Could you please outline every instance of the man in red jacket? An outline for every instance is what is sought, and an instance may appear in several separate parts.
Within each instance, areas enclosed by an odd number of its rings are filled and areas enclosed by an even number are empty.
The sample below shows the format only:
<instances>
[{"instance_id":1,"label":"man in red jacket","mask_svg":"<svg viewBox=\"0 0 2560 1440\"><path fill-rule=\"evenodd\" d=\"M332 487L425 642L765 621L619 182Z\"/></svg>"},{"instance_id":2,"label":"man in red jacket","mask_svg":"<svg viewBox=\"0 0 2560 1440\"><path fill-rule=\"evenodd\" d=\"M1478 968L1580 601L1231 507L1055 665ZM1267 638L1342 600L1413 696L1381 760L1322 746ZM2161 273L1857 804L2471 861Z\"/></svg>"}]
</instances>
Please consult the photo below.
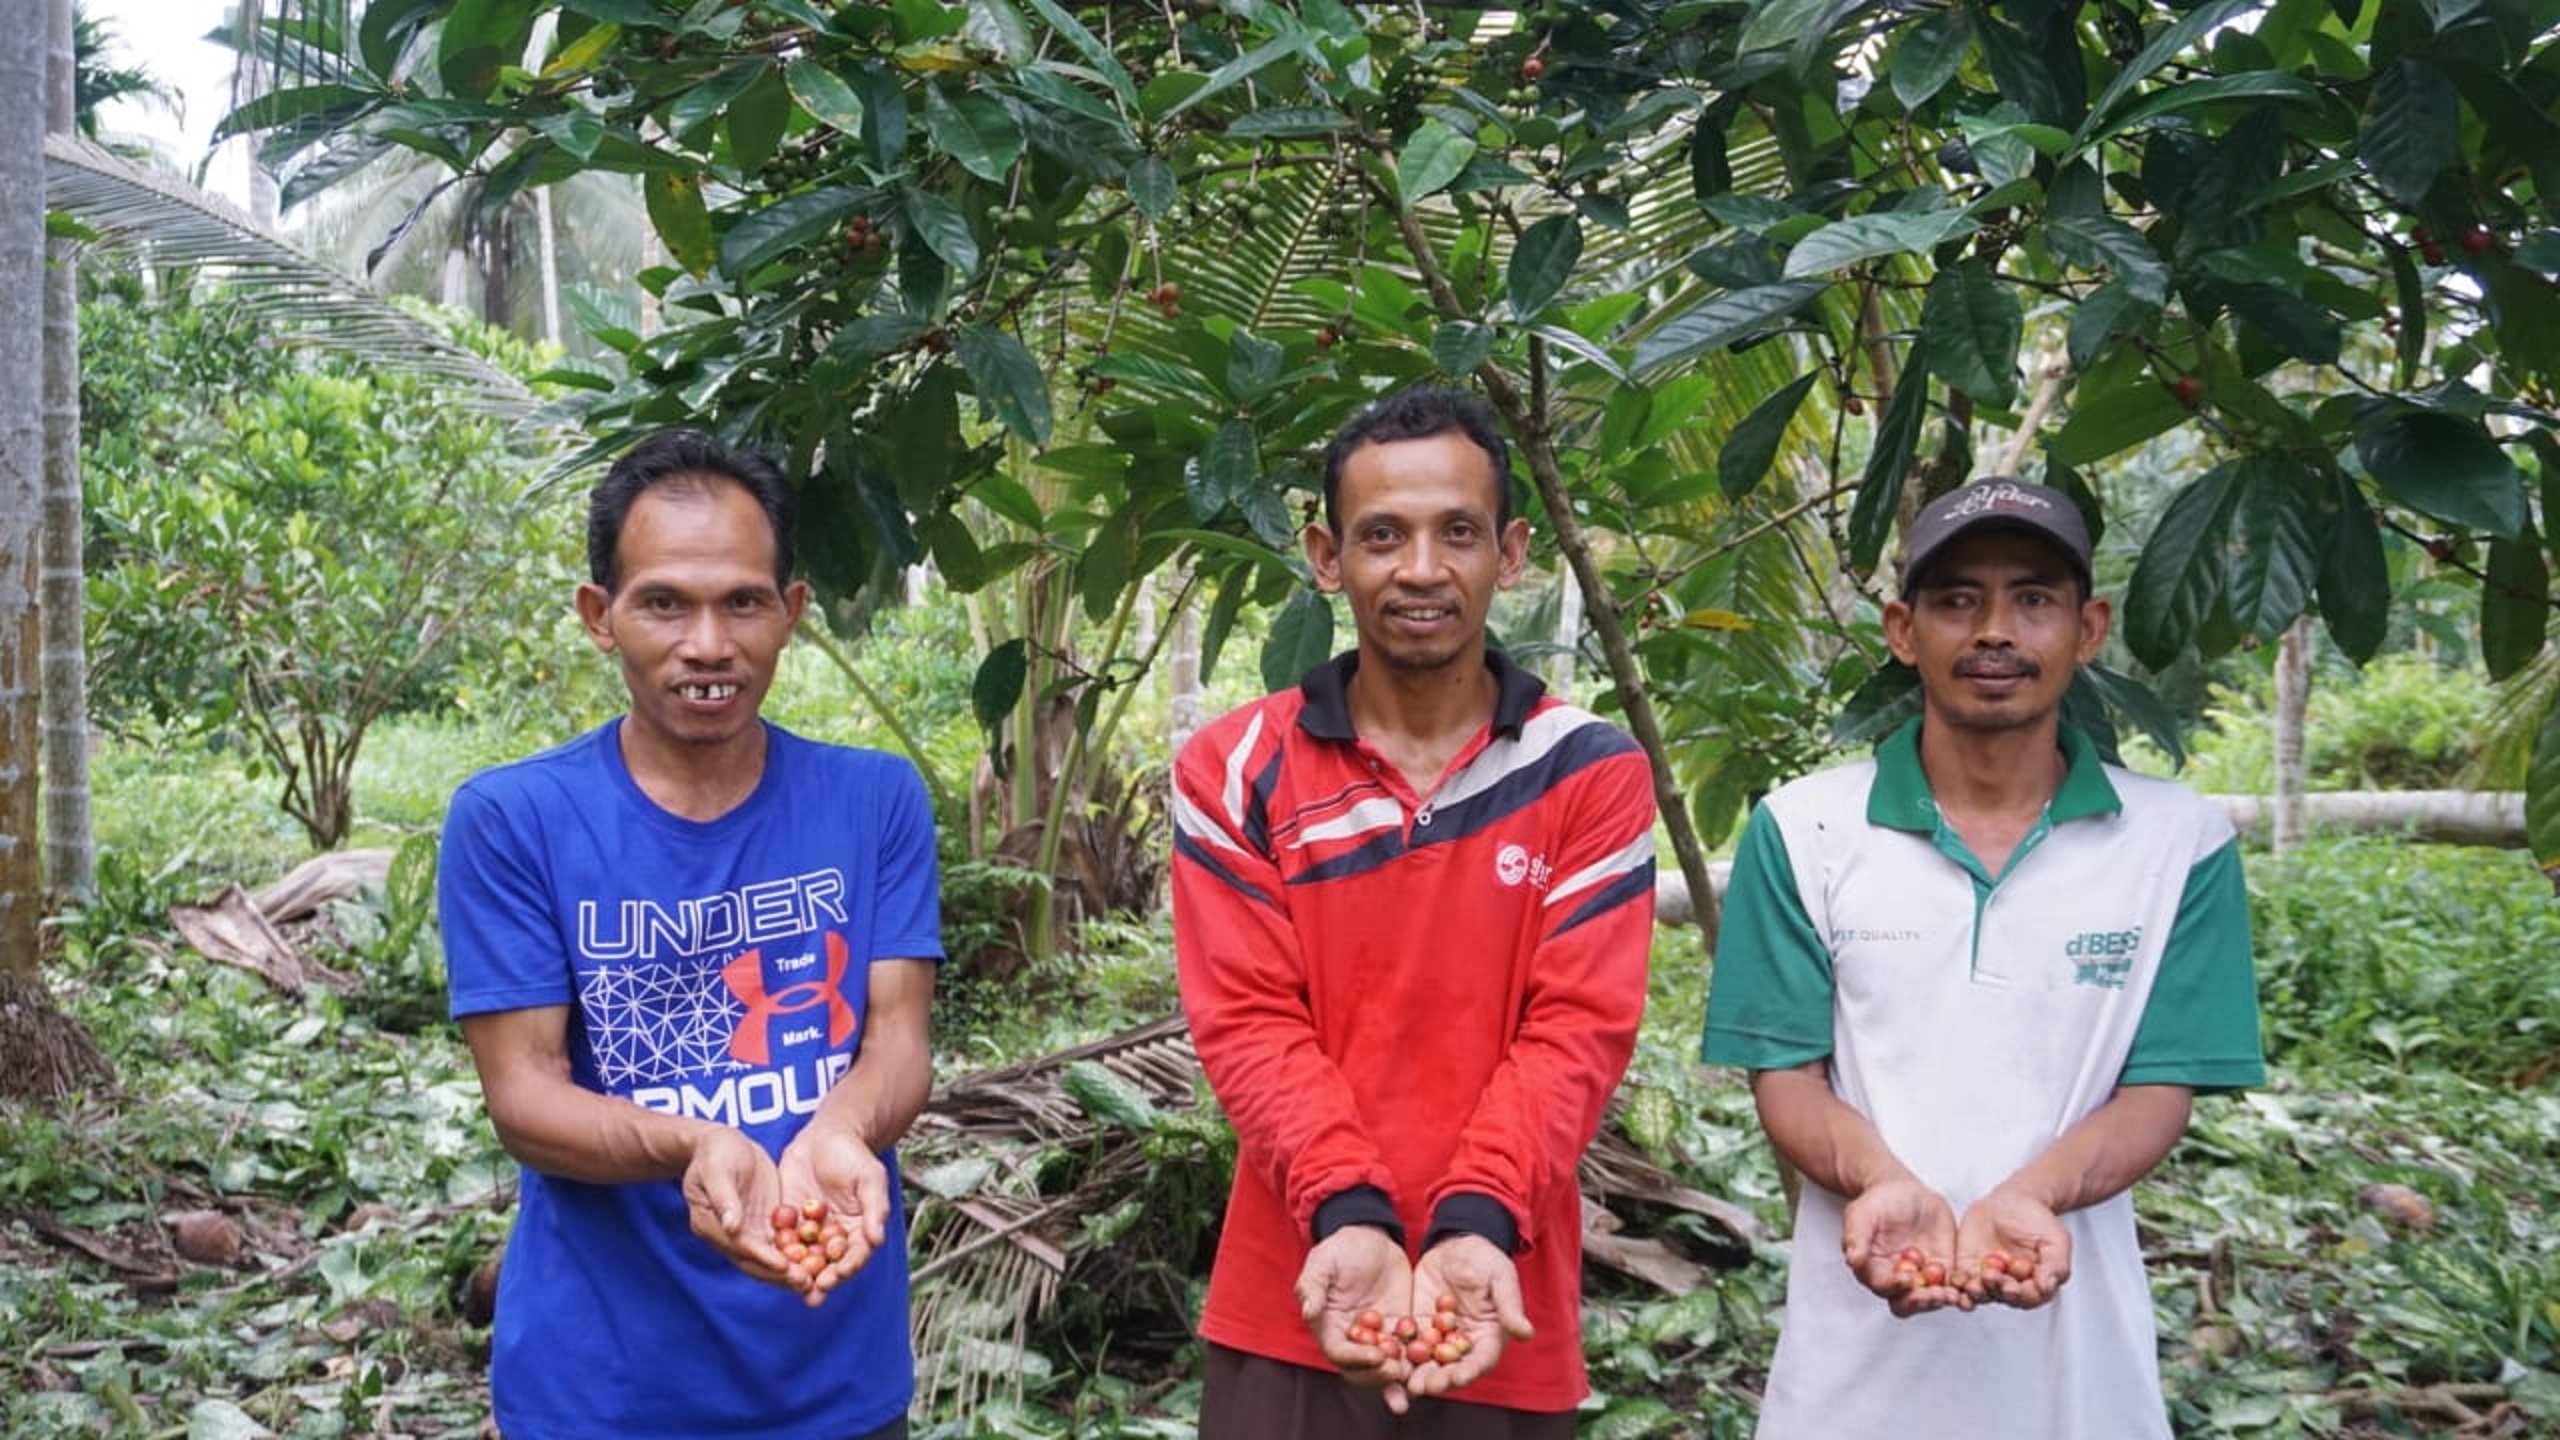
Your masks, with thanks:
<instances>
[{"instance_id":1,"label":"man in red jacket","mask_svg":"<svg viewBox=\"0 0 2560 1440\"><path fill-rule=\"evenodd\" d=\"M1631 1054L1644 1001L1653 906L1653 798L1647 758L1624 732L1559 699L1485 643L1490 602L1523 573L1529 529L1512 511L1507 447L1482 403L1448 390L1391 395L1345 428L1325 457L1325 520L1303 538L1318 586L1348 600L1358 647L1204 729L1177 758L1173 903L1180 986L1199 1057L1237 1133L1240 1157L1200 1327L1209 1352L1200 1418L1205 1440L1316 1436L1566 1437L1587 1390L1580 1341L1580 1160ZM1419 1345L1395 1336L1399 1317L1416 1319Z\"/></svg>"}]
</instances>

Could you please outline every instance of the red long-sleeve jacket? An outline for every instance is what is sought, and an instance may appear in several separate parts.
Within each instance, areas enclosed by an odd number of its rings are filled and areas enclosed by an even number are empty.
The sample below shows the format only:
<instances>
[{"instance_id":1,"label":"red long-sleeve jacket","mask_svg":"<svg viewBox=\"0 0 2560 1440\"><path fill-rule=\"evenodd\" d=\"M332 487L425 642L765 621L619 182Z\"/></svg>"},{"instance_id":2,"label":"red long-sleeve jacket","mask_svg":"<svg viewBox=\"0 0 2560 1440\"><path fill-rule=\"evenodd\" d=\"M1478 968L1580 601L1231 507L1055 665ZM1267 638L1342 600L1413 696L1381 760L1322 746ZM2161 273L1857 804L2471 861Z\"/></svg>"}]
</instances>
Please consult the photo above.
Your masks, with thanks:
<instances>
[{"instance_id":1,"label":"red long-sleeve jacket","mask_svg":"<svg viewBox=\"0 0 2560 1440\"><path fill-rule=\"evenodd\" d=\"M1516 1227L1516 1259L1535 1340L1513 1345L1464 1398L1524 1410L1569 1410L1587 1393L1580 1339L1580 1207L1575 1170L1632 1052L1643 1005L1653 911L1653 794L1645 755L1621 730L1545 694L1534 678L1489 654L1500 687L1495 719L1424 796L1354 734L1344 692L1356 655L1317 668L1301 687L1240 708L1199 733L1177 759L1173 901L1179 981L1198 1056L1239 1137L1239 1162L1200 1330L1209 1340L1251 1353L1326 1368L1293 1297L1318 1205L1358 1186L1385 1191L1417 1256L1436 1206L1455 1194L1491 1199Z\"/></svg>"}]
</instances>

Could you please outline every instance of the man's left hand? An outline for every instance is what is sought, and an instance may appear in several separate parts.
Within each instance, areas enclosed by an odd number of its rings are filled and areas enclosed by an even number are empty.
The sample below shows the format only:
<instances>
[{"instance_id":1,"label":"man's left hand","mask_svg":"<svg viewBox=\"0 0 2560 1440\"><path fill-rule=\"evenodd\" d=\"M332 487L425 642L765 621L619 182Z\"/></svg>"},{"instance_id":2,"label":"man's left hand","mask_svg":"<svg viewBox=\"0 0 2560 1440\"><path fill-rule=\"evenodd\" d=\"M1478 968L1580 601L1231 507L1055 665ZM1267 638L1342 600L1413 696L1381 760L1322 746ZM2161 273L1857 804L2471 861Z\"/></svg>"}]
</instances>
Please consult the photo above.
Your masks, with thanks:
<instances>
[{"instance_id":1,"label":"man's left hand","mask_svg":"<svg viewBox=\"0 0 2560 1440\"><path fill-rule=\"evenodd\" d=\"M800 1199L816 1198L824 1203L832 1219L843 1228L847 1241L844 1255L831 1260L812 1278L803 1295L811 1306L821 1303L829 1291L859 1271L886 1243L891 1200L887 1168L877 1153L849 1129L814 1120L785 1148L779 1164L783 1195Z\"/></svg>"},{"instance_id":2,"label":"man's left hand","mask_svg":"<svg viewBox=\"0 0 2560 1440\"><path fill-rule=\"evenodd\" d=\"M1452 1297L1458 1332L1466 1336L1469 1348L1453 1362L1429 1361L1416 1367L1404 1384L1411 1395L1439 1395L1463 1388L1490 1371L1499 1360L1507 1343L1533 1339L1514 1260L1497 1245L1479 1236L1459 1235L1443 1240L1424 1255L1414 1271L1412 1299L1417 1315L1427 1321L1437 1311L1441 1295Z\"/></svg>"}]
</instances>

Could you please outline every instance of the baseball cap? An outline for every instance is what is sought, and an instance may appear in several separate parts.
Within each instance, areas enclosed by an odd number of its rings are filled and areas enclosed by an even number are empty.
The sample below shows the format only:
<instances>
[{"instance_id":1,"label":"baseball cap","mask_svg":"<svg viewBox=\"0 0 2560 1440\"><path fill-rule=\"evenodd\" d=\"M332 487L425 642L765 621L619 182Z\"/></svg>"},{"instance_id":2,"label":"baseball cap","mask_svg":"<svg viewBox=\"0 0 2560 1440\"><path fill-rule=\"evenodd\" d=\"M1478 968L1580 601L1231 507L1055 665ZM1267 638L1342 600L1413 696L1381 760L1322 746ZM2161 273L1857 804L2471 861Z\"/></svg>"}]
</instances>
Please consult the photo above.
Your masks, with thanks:
<instances>
[{"instance_id":1,"label":"baseball cap","mask_svg":"<svg viewBox=\"0 0 2560 1440\"><path fill-rule=\"evenodd\" d=\"M1906 593L1932 560L1959 537L1982 529L2001 528L2033 534L2054 543L2069 556L2084 592L2093 589L2091 544L2085 519L2073 499L2059 490L2006 477L1984 477L1944 494L1921 509L1907 533L1901 572Z\"/></svg>"}]
</instances>

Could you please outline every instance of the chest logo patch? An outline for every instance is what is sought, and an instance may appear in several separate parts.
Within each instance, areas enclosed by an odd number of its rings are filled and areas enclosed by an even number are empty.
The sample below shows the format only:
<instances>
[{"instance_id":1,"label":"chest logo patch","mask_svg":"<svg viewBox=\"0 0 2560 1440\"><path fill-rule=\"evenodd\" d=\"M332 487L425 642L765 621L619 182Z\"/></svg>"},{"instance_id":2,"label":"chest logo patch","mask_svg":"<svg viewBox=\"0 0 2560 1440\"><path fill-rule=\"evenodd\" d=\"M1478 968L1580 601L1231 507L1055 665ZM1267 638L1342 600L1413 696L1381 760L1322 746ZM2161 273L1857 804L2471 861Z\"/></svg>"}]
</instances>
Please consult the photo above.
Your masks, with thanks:
<instances>
[{"instance_id":1,"label":"chest logo patch","mask_svg":"<svg viewBox=\"0 0 2560 1440\"><path fill-rule=\"evenodd\" d=\"M748 1008L733 1034L728 1049L733 1059L752 1065L769 1064L775 1025L787 1017L814 1010L824 1010L825 1038L830 1045L840 1045L852 1035L858 1021L853 1007L841 990L849 962L849 947L840 935L831 930L824 934L826 957L823 976L806 975L769 991L763 972L763 956L757 949L743 953L724 968L723 978L732 994ZM786 971L807 969L812 956L780 962ZM817 1038L814 1026L806 1037L786 1032L784 1043Z\"/></svg>"},{"instance_id":2,"label":"chest logo patch","mask_svg":"<svg viewBox=\"0 0 2560 1440\"><path fill-rule=\"evenodd\" d=\"M2073 969L2073 983L2082 986L2121 990L2126 984L2142 938L2142 930L2138 926L2122 930L2083 932L2073 937L2065 947L2065 954Z\"/></svg>"},{"instance_id":3,"label":"chest logo patch","mask_svg":"<svg viewBox=\"0 0 2560 1440\"><path fill-rule=\"evenodd\" d=\"M1498 881L1506 887L1515 887L1525 882L1540 890L1546 889L1552 877L1552 868L1542 856L1534 855L1521 845L1514 843L1504 845L1495 856L1495 874Z\"/></svg>"}]
</instances>

